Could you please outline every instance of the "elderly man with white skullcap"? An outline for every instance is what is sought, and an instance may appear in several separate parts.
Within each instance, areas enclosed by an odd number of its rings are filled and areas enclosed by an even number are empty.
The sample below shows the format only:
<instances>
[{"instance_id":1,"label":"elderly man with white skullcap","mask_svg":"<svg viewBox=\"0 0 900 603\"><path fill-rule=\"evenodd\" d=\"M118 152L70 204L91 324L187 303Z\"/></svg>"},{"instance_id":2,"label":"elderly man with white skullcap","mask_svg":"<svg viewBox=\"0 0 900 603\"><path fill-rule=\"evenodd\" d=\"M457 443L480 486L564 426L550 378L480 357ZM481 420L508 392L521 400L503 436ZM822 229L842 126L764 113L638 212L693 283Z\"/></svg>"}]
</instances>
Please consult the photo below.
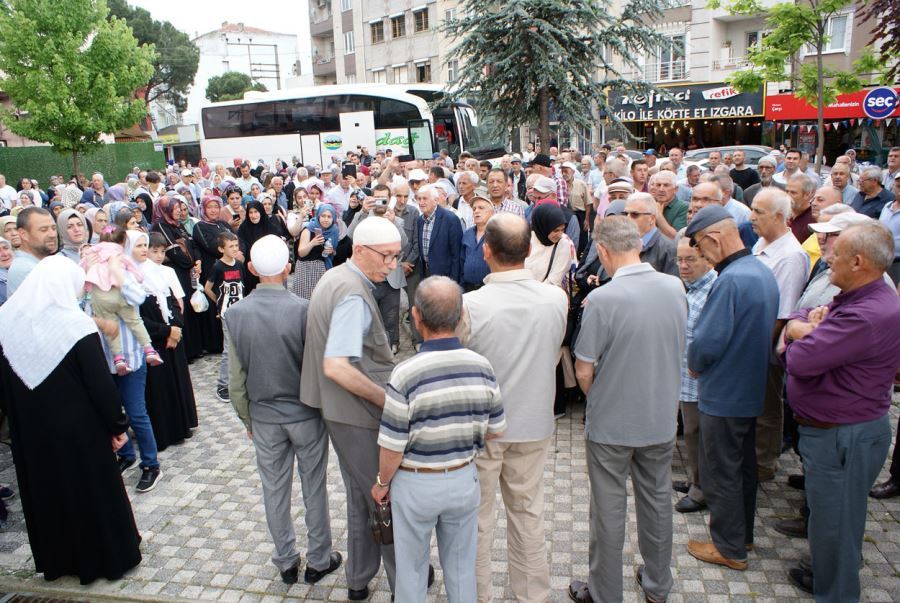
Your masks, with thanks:
<instances>
[{"instance_id":1,"label":"elderly man with white skullcap","mask_svg":"<svg viewBox=\"0 0 900 603\"><path fill-rule=\"evenodd\" d=\"M395 585L394 547L375 543L369 527L369 518L375 506L370 493L373 478L379 471L379 450L377 442L385 398L385 386L394 367L393 354L373 290L395 268L401 253L401 235L395 224L382 217L371 216L358 224L353 235L353 253L349 261L326 272L317 285L310 299L299 398L304 405L321 410L325 425L338 458L347 496L348 555L345 569L349 600L366 600L369 595L368 583L378 572L383 560L392 593Z\"/></svg>"},{"instance_id":2,"label":"elderly man with white skullcap","mask_svg":"<svg viewBox=\"0 0 900 603\"><path fill-rule=\"evenodd\" d=\"M251 248L248 269L261 280L253 293L231 307L223 316L229 335L229 386L231 402L255 446L268 528L275 546L272 559L286 584L298 582L300 556L297 551L291 504L294 458L296 458L302 486L308 540L304 582L314 584L338 568L342 560L341 554L332 550L326 477L328 458L328 443L324 423L318 410L299 403L298 397L302 373L319 371L316 365L303 366L298 361L303 355L309 302L289 292L283 285L291 269L287 247L282 239L273 234L259 239Z\"/></svg>"}]
</instances>

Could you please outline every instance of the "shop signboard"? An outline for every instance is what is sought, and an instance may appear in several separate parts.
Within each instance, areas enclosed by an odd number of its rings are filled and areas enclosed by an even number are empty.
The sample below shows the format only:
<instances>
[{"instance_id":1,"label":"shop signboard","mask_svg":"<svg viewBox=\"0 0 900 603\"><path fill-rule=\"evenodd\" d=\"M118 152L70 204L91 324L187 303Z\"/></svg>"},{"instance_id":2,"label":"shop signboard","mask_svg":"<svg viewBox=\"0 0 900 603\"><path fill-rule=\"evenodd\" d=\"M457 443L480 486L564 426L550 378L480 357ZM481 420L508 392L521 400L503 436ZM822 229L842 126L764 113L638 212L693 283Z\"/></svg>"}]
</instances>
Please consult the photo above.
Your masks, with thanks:
<instances>
[{"instance_id":1,"label":"shop signboard","mask_svg":"<svg viewBox=\"0 0 900 603\"><path fill-rule=\"evenodd\" d=\"M757 91L742 93L723 82L666 86L662 87L672 98L665 98L663 92L645 95L634 95L612 91L610 97L612 111L618 119L624 122L638 122L718 119L759 117L763 115L763 100L764 94L762 85Z\"/></svg>"},{"instance_id":2,"label":"shop signboard","mask_svg":"<svg viewBox=\"0 0 900 603\"><path fill-rule=\"evenodd\" d=\"M900 105L894 101L892 111L888 111L889 107L884 91L890 92L890 88L879 88L870 90L862 90L851 93L838 95L834 103L827 104L824 109L824 119L828 121L867 117L865 106L867 97L872 106L870 110L881 110L876 114L881 115L880 119L891 117L900 117ZM767 120L776 121L815 120L818 116L816 107L797 97L792 94L779 94L765 97L765 115ZM900 93L900 87L894 87L894 94ZM881 101L881 107L877 106L881 98L886 99Z\"/></svg>"}]
</instances>

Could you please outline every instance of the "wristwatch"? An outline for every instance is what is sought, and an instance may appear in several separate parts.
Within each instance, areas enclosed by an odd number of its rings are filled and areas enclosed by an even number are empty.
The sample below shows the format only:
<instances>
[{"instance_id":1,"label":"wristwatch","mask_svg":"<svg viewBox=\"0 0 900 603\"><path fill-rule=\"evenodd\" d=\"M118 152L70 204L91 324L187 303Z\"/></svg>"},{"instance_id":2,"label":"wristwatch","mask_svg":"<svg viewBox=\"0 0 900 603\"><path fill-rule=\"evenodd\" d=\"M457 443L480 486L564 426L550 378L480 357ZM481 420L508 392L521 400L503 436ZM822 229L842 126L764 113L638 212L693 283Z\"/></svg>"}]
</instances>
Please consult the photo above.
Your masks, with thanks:
<instances>
[{"instance_id":1,"label":"wristwatch","mask_svg":"<svg viewBox=\"0 0 900 603\"><path fill-rule=\"evenodd\" d=\"M379 472L376 476L376 484L380 487L389 487L389 482L382 482L381 477Z\"/></svg>"}]
</instances>

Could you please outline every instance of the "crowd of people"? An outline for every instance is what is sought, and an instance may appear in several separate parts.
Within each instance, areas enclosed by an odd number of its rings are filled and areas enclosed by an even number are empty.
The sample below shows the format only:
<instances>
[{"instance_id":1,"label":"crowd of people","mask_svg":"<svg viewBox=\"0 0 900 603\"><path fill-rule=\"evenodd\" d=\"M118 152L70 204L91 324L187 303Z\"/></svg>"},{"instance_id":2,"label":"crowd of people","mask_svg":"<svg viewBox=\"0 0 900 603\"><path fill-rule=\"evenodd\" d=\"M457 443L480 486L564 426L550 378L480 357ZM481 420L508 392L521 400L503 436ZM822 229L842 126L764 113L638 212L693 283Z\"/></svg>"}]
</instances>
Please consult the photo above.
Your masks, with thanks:
<instances>
[{"instance_id":1,"label":"crowd of people","mask_svg":"<svg viewBox=\"0 0 900 603\"><path fill-rule=\"evenodd\" d=\"M498 486L505 506L510 588L518 602L551 599L544 521L543 471L557 420L583 402L591 512L589 575L567 589L572 601L621 600L627 476L634 486L642 564L633 573L647 601L665 601L672 588L672 513L708 510L710 542L690 540L686 551L702 561L744 571L752 564L757 484L779 476L778 458L792 447L802 457L804 474L786 476L788 485L806 491L797 519L776 522L779 533L809 539L810 556L789 571L791 582L825 602L857 599L867 499L900 496L900 459L896 442L889 480L875 485L892 440L888 414L900 356L900 148L890 149L887 168L856 165L853 154L839 156L824 182L795 148L761 158L755 168L736 150L728 167L714 151L705 165L688 164L677 147L664 160L651 148L634 160L620 147L603 146L592 156L554 148L487 161L436 154L428 161L367 150L334 158L324 167L235 159L232 165L170 165L161 171L135 169L120 182L53 177L47 190L25 178L15 190L0 176L0 399L9 422L18 486L36 567L46 577L117 578L140 562L140 540L122 478L140 458L136 493L156 489L163 475L158 453L189 438L198 423L189 364L207 354L220 354L215 396L232 405L255 448L267 523L274 546L273 561L285 583L298 582L301 559L290 508L294 458L302 485L307 541L304 581L313 584L344 565L349 600L365 600L382 563L397 601L422 601L435 576L427 560L434 530L450 601L490 601L496 563L491 560ZM346 492L347 558L333 548L326 479L329 445L337 456ZM672 459L678 435L684 435L687 480L672 481ZM371 517L390 506L392 537L372 538ZM400 361L400 329L408 322L413 355ZM64 455L79 471L53 471Z\"/></svg>"}]
</instances>

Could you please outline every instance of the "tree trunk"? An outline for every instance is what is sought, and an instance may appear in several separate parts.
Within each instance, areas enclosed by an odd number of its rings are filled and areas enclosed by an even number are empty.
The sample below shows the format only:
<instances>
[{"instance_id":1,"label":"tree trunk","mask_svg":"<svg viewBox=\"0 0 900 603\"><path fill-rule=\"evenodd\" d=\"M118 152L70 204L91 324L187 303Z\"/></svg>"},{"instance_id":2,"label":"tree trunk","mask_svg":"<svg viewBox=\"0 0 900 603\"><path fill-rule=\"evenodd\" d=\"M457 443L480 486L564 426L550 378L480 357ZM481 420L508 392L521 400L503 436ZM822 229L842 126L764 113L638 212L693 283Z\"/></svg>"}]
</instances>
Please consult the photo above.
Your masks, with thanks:
<instances>
[{"instance_id":1,"label":"tree trunk","mask_svg":"<svg viewBox=\"0 0 900 603\"><path fill-rule=\"evenodd\" d=\"M817 143L816 152L815 171L817 175L821 176L821 169L823 164L824 144L824 110L825 104L823 99L824 91L823 75L824 69L822 51L823 42L820 36L820 42L817 48L816 62L817 68L817 128L816 137Z\"/></svg>"},{"instance_id":2,"label":"tree trunk","mask_svg":"<svg viewBox=\"0 0 900 603\"><path fill-rule=\"evenodd\" d=\"M79 160L77 151L72 151L73 174L77 181L79 173Z\"/></svg>"},{"instance_id":3,"label":"tree trunk","mask_svg":"<svg viewBox=\"0 0 900 603\"><path fill-rule=\"evenodd\" d=\"M550 94L548 89L545 85L539 92L539 132L541 147L541 152L547 154L550 144L549 107Z\"/></svg>"}]
</instances>

